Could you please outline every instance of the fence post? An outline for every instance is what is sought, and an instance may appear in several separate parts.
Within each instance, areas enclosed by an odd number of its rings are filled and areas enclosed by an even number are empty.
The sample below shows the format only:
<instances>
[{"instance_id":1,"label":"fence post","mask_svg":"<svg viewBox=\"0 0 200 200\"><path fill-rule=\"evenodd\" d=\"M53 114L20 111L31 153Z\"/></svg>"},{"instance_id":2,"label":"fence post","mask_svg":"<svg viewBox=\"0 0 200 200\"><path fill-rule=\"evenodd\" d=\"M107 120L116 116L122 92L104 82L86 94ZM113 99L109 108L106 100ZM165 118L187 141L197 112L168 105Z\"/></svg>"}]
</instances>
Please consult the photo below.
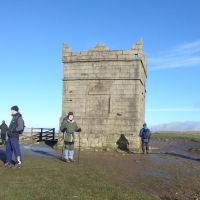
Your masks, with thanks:
<instances>
[{"instance_id":1,"label":"fence post","mask_svg":"<svg viewBox=\"0 0 200 200\"><path fill-rule=\"evenodd\" d=\"M55 141L55 128L53 128L53 141Z\"/></svg>"},{"instance_id":2,"label":"fence post","mask_svg":"<svg viewBox=\"0 0 200 200\"><path fill-rule=\"evenodd\" d=\"M41 130L39 140L43 141L42 140L43 128L41 128Z\"/></svg>"}]
</instances>

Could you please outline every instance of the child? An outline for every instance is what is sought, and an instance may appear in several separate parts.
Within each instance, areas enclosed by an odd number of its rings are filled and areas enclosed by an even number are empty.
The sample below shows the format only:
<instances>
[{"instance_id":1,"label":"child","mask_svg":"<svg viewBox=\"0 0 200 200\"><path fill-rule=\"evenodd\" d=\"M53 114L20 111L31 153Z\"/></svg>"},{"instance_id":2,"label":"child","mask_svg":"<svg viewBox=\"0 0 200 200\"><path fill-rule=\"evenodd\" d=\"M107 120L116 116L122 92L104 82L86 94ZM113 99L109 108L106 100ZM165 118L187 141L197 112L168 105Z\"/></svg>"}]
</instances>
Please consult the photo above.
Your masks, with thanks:
<instances>
[{"instance_id":1,"label":"child","mask_svg":"<svg viewBox=\"0 0 200 200\"><path fill-rule=\"evenodd\" d=\"M65 117L61 126L61 130L64 134L64 143L65 147L64 152L64 156L65 162L73 162L74 160L74 132L80 132L81 130L81 128L78 128L77 124L74 120L74 117L73 112L69 112L66 118Z\"/></svg>"}]
</instances>

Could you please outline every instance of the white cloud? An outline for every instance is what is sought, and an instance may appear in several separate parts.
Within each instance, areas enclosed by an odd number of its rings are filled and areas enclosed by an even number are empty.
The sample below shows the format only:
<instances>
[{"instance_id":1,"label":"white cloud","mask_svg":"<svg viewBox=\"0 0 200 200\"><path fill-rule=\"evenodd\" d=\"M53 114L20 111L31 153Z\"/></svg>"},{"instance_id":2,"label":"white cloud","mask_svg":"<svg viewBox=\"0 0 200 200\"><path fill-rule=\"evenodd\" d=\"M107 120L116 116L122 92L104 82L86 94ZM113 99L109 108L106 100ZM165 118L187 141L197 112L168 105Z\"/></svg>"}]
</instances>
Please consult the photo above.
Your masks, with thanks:
<instances>
[{"instance_id":1,"label":"white cloud","mask_svg":"<svg viewBox=\"0 0 200 200\"><path fill-rule=\"evenodd\" d=\"M192 108L194 107L183 107L177 108L179 107L175 107L171 108L152 108L145 110L148 112L200 112L200 108L196 107Z\"/></svg>"},{"instance_id":2,"label":"white cloud","mask_svg":"<svg viewBox=\"0 0 200 200\"><path fill-rule=\"evenodd\" d=\"M148 61L150 68L149 68L151 71L167 69L179 68L186 67L196 66L200 66L200 40L199 40L192 42L183 44L176 47L172 49L161 53L156 57L150 57L148 60Z\"/></svg>"}]
</instances>

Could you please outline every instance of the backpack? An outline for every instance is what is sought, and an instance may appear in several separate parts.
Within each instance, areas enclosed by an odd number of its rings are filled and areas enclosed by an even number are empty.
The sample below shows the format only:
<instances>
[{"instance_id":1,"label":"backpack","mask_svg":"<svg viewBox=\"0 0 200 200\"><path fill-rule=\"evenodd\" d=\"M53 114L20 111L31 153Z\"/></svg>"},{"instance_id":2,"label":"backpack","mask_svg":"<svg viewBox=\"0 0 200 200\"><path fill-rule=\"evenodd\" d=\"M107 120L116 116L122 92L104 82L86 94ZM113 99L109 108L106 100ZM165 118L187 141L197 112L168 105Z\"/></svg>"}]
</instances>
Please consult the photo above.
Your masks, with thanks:
<instances>
[{"instance_id":1,"label":"backpack","mask_svg":"<svg viewBox=\"0 0 200 200\"><path fill-rule=\"evenodd\" d=\"M18 132L20 134L22 134L24 131L25 127L25 123L23 119L22 117L23 129ZM18 120L20 116L17 118L17 123L18 121Z\"/></svg>"},{"instance_id":2,"label":"backpack","mask_svg":"<svg viewBox=\"0 0 200 200\"><path fill-rule=\"evenodd\" d=\"M64 118L62 124L61 122L60 131L64 133L66 131L67 127L67 120L68 119Z\"/></svg>"},{"instance_id":3,"label":"backpack","mask_svg":"<svg viewBox=\"0 0 200 200\"><path fill-rule=\"evenodd\" d=\"M149 129L143 129L143 131L142 138L145 139L150 139L151 134Z\"/></svg>"}]
</instances>

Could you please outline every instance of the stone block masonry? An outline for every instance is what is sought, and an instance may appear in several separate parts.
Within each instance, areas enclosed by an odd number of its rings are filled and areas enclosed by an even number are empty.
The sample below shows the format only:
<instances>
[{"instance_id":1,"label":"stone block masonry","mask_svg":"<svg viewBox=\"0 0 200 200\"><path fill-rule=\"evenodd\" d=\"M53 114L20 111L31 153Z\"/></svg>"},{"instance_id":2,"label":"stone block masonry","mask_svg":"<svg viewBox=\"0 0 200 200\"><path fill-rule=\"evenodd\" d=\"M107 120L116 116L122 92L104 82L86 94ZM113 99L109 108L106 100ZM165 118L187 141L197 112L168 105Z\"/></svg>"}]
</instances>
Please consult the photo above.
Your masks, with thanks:
<instances>
[{"instance_id":1,"label":"stone block masonry","mask_svg":"<svg viewBox=\"0 0 200 200\"><path fill-rule=\"evenodd\" d=\"M146 57L144 52L142 49L142 40L140 40L129 50L111 50L102 44L97 44L95 48L85 52L73 52L65 43L63 46L63 55L62 59L64 66L62 110L61 121L69 111L73 111L78 124L82 128L81 137L81 146L89 148L92 147L98 147L102 148L109 147L116 147L116 142L119 138L121 134L125 134L130 144L130 148L134 149L138 149L140 145L140 140L138 136L140 128L144 122L145 112L145 102L146 86L147 70Z\"/></svg>"}]
</instances>

